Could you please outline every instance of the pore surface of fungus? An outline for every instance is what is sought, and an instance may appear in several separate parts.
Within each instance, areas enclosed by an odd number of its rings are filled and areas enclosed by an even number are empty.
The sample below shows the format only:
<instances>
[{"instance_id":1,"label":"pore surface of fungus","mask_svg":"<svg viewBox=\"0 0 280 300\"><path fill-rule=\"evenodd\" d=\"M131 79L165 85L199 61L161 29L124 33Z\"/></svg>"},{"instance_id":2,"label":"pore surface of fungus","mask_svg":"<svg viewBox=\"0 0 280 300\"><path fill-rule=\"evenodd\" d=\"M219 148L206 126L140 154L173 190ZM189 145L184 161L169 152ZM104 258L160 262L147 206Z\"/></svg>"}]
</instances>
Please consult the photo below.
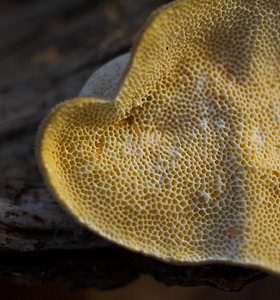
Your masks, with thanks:
<instances>
[{"instance_id":1,"label":"pore surface of fungus","mask_svg":"<svg viewBox=\"0 0 280 300\"><path fill-rule=\"evenodd\" d=\"M61 203L82 223L101 235L123 246L174 263L198 263L216 261L255 266L280 273L280 201L279 197L280 155L280 0L182 0L173 2L157 11L147 24L133 51L128 68L115 96L111 101L96 97L80 97L58 105L49 115L39 130L37 153L42 172L49 186Z\"/></svg>"}]
</instances>

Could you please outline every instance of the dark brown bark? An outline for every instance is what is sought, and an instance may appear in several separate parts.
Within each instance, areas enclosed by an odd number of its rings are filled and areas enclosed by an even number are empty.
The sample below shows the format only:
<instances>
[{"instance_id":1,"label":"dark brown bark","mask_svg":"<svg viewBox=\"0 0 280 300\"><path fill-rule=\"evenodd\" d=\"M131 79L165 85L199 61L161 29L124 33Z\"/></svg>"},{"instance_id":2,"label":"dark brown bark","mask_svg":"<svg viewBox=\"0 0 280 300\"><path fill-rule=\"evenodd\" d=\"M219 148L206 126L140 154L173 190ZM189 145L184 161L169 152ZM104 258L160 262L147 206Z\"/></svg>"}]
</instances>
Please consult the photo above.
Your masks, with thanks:
<instances>
[{"instance_id":1,"label":"dark brown bark","mask_svg":"<svg viewBox=\"0 0 280 300\"><path fill-rule=\"evenodd\" d=\"M7 5L0 13L0 167L0 276L19 283L31 283L62 279L67 279L79 286L93 286L103 289L107 289L126 284L142 273L152 274L157 279L167 284L176 284L188 286L204 284L213 285L225 290L237 290L247 283L264 275L258 271L219 265L189 267L182 267L167 265L139 255L125 251L96 236L77 224L62 210L48 193L45 188L38 170L34 154L34 139L38 125L50 108L58 102L76 96L85 81L96 68L113 57L129 50L138 31L152 10L169 1L165 0L140 0L93 1L79 0L49 0Z\"/></svg>"}]
</instances>

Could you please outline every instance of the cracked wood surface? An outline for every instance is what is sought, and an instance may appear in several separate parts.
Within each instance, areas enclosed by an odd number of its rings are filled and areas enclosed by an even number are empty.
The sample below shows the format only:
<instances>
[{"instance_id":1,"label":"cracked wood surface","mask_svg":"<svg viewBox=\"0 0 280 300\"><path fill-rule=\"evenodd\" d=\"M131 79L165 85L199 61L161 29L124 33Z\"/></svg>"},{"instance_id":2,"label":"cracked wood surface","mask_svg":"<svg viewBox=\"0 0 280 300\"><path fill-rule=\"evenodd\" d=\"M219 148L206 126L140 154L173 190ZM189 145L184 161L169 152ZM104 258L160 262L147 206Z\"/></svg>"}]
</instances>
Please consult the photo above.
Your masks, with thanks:
<instances>
[{"instance_id":1,"label":"cracked wood surface","mask_svg":"<svg viewBox=\"0 0 280 300\"><path fill-rule=\"evenodd\" d=\"M238 267L217 265L203 266L172 266L123 250L96 236L76 223L65 211L61 209L45 188L38 170L34 154L34 139L39 123L51 107L64 100L76 96L86 80L95 69L112 58L129 50L137 33L151 12L169 0L126 0L104 1L66 0L58 1L57 0L15 3L11 2L0 10L0 107L0 276L11 281L27 284L61 279L70 281L79 286L92 286L103 289L108 289L126 284L141 274L151 274L163 283L190 286L204 284L212 285L224 290L237 290L249 282L264 276L261 272Z\"/></svg>"}]
</instances>

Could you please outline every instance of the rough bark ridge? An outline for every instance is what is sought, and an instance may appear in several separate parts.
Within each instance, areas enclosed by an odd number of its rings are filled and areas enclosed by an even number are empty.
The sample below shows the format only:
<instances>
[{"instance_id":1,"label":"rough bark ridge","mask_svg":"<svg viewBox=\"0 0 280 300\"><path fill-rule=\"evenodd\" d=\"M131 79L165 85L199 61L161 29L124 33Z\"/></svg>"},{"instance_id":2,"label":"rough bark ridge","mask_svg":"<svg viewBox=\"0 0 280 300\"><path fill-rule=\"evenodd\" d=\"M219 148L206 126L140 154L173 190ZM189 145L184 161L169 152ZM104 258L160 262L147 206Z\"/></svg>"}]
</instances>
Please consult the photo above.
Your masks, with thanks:
<instances>
[{"instance_id":1,"label":"rough bark ridge","mask_svg":"<svg viewBox=\"0 0 280 300\"><path fill-rule=\"evenodd\" d=\"M24 4L9 4L0 10L0 66L0 171L0 276L19 283L30 283L61 279L66 279L80 286L91 286L106 289L124 285L143 273L150 274L164 283L190 286L202 284L209 284L225 290L238 290L247 283L264 275L258 271L221 265L180 267L168 265L126 251L113 246L79 226L63 211L46 191L36 165L34 154L34 138L38 125L49 109L58 102L76 96L85 81L94 69L118 54L128 51L137 32L153 9L170 1L166 0L122 0L108 1L64 0L60 1L51 0L47 1L22 2Z\"/></svg>"}]
</instances>

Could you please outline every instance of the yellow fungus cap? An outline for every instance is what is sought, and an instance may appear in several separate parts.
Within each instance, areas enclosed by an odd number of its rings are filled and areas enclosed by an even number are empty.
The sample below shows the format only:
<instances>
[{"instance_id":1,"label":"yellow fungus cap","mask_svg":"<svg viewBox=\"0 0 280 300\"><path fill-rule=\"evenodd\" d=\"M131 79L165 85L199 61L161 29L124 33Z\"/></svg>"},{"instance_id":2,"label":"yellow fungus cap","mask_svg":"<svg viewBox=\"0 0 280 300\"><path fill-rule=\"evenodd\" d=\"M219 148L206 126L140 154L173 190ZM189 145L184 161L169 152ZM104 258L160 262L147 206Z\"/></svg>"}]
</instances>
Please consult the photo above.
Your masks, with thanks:
<instances>
[{"instance_id":1,"label":"yellow fungus cap","mask_svg":"<svg viewBox=\"0 0 280 300\"><path fill-rule=\"evenodd\" d=\"M59 201L81 222L98 234L132 250L139 251L166 261L177 263L225 262L257 267L280 273L280 4L279 0L180 0L158 10L147 24L133 52L128 69L114 101L85 97L80 97L61 104L54 109L45 120L39 132L37 154L44 178Z\"/></svg>"}]
</instances>

